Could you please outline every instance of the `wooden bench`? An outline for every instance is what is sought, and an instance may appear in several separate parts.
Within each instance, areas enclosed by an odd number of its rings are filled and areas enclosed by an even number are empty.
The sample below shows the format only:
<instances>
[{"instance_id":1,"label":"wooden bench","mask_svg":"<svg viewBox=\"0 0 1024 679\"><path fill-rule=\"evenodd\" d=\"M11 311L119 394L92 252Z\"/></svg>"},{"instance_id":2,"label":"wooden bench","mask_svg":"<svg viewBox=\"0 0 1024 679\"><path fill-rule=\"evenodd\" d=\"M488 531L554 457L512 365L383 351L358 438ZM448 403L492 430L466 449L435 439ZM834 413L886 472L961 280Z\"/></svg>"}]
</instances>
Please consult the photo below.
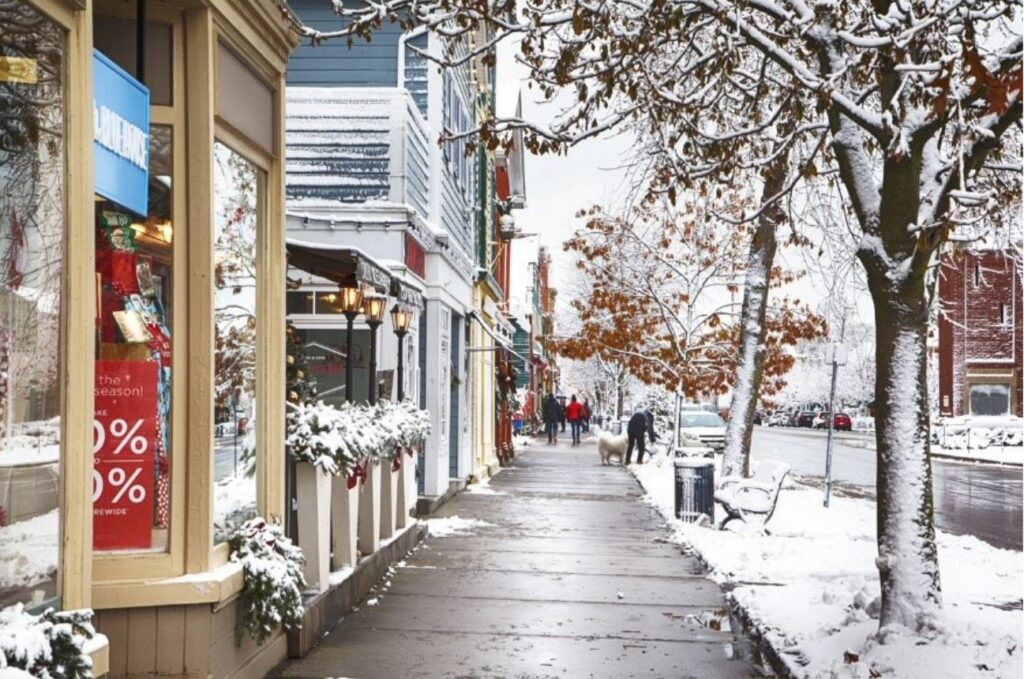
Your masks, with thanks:
<instances>
[{"instance_id":1,"label":"wooden bench","mask_svg":"<svg viewBox=\"0 0 1024 679\"><path fill-rule=\"evenodd\" d=\"M755 469L753 477L748 479L736 476L723 477L714 495L714 500L723 506L726 516L719 525L720 530L732 519L738 519L750 524L752 519L758 520L762 529L767 533L765 526L775 511L780 490L783 482L790 470L789 466L780 462L766 460L759 463Z\"/></svg>"}]
</instances>

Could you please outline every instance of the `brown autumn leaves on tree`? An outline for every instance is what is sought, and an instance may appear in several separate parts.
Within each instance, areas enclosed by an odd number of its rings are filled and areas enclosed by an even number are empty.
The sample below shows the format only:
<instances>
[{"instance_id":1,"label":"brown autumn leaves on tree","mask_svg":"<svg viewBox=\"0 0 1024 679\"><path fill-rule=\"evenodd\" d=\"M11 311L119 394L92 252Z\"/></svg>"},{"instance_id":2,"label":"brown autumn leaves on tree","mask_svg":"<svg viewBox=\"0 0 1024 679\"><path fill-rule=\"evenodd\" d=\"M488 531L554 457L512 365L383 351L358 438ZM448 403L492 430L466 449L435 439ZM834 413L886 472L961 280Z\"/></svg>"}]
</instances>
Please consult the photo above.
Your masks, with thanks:
<instances>
[{"instance_id":1,"label":"brown autumn leaves on tree","mask_svg":"<svg viewBox=\"0 0 1024 679\"><path fill-rule=\"evenodd\" d=\"M570 336L557 337L551 348L564 357L582 361L595 355L622 364L639 380L694 399L727 392L735 381L739 340L739 282L743 279L751 230L750 225L726 223L716 216L718 209L735 216L742 206L727 207L720 201L695 200L677 207L655 199L621 217L608 216L598 206L578 214L587 224L563 245L576 256L576 265L587 280L586 295L569 301L579 319L578 329ZM762 395L771 396L785 385L784 377L795 361L787 348L802 340L823 336L827 331L826 321L797 300L784 297L777 299L766 319L766 355ZM796 276L775 266L770 275L770 286L776 288L794 280Z\"/></svg>"}]
</instances>

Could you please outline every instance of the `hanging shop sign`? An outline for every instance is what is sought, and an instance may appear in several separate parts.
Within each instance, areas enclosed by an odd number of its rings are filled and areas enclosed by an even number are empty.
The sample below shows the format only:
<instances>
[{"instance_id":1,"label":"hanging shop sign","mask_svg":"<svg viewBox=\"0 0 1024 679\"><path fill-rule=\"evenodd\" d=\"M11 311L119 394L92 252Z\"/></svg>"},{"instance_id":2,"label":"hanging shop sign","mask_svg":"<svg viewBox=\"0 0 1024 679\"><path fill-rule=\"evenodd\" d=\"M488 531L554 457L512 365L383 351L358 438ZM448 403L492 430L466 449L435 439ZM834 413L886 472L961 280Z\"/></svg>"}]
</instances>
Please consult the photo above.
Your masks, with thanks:
<instances>
[{"instance_id":1,"label":"hanging shop sign","mask_svg":"<svg viewBox=\"0 0 1024 679\"><path fill-rule=\"evenodd\" d=\"M95 192L100 195L140 215L146 215L148 210L149 104L149 90L103 54L94 50L94 102L93 106L95 177Z\"/></svg>"},{"instance_id":2,"label":"hanging shop sign","mask_svg":"<svg viewBox=\"0 0 1024 679\"><path fill-rule=\"evenodd\" d=\"M93 517L94 549L105 550L150 548L152 541L153 513L153 493L155 473L155 449L157 441L158 392L158 363L150 360L129 361L100 360L95 362L95 417L94 422Z\"/></svg>"}]
</instances>

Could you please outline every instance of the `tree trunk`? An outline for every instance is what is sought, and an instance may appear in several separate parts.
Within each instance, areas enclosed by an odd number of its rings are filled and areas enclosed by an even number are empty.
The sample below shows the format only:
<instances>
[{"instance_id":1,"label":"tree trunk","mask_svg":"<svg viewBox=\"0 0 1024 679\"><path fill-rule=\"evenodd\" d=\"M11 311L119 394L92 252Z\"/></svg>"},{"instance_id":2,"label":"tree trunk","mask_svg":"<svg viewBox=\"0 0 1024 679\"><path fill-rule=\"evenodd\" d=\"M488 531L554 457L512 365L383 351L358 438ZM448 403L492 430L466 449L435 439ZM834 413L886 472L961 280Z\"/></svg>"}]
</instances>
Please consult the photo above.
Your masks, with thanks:
<instances>
[{"instance_id":1,"label":"tree trunk","mask_svg":"<svg viewBox=\"0 0 1024 679\"><path fill-rule=\"evenodd\" d=\"M750 476L750 449L754 416L762 379L765 354L765 321L771 271L777 247L776 231L785 216L780 207L775 204L763 210L758 219L748 255L740 323L740 346L737 364L737 377L732 396L726 433L722 472L725 476L736 475ZM789 162L781 161L772 166L762 189L762 205L783 190Z\"/></svg>"},{"instance_id":2,"label":"tree trunk","mask_svg":"<svg viewBox=\"0 0 1024 679\"><path fill-rule=\"evenodd\" d=\"M617 397L616 404L616 417L620 419L623 415L624 386L622 383L621 377L618 377L616 384L616 393Z\"/></svg>"},{"instance_id":3,"label":"tree trunk","mask_svg":"<svg viewBox=\"0 0 1024 679\"><path fill-rule=\"evenodd\" d=\"M861 259L868 274L868 281L875 308L877 372L875 390L875 409L877 458L877 541L882 600L880 627L899 624L915 630L931 626L934 612L941 606L941 588L933 519L933 497L929 444L929 409L927 379L928 298L924 272L885 263L863 251Z\"/></svg>"}]
</instances>

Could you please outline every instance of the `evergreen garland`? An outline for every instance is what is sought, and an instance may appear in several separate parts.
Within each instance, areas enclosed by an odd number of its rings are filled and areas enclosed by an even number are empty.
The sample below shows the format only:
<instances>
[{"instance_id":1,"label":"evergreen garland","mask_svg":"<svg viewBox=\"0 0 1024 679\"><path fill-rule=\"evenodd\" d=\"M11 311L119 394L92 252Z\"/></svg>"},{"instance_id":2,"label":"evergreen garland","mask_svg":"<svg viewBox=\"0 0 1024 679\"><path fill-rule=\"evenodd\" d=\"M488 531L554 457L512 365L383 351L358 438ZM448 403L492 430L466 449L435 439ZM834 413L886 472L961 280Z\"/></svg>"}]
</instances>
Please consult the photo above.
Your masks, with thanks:
<instances>
[{"instance_id":1,"label":"evergreen garland","mask_svg":"<svg viewBox=\"0 0 1024 679\"><path fill-rule=\"evenodd\" d=\"M303 342L298 330L289 322L286 326L286 397L289 403L299 404L315 402L317 394L316 380L312 378Z\"/></svg>"},{"instance_id":2,"label":"evergreen garland","mask_svg":"<svg viewBox=\"0 0 1024 679\"><path fill-rule=\"evenodd\" d=\"M302 551L285 536L281 527L257 516L243 525L229 538L230 560L242 564L244 580L242 595L242 617L238 630L238 639L246 632L260 645L280 627L286 630L301 628L303 618L302 591L307 585L302 571L305 560Z\"/></svg>"},{"instance_id":3,"label":"evergreen garland","mask_svg":"<svg viewBox=\"0 0 1024 679\"><path fill-rule=\"evenodd\" d=\"M23 604L18 603L0 611L0 668L13 668L22 670L39 679L88 679L92 677L92 660L83 650L84 642L96 635L92 623L93 612L89 610L58 611L51 608L37 616L25 611Z\"/></svg>"}]
</instances>

